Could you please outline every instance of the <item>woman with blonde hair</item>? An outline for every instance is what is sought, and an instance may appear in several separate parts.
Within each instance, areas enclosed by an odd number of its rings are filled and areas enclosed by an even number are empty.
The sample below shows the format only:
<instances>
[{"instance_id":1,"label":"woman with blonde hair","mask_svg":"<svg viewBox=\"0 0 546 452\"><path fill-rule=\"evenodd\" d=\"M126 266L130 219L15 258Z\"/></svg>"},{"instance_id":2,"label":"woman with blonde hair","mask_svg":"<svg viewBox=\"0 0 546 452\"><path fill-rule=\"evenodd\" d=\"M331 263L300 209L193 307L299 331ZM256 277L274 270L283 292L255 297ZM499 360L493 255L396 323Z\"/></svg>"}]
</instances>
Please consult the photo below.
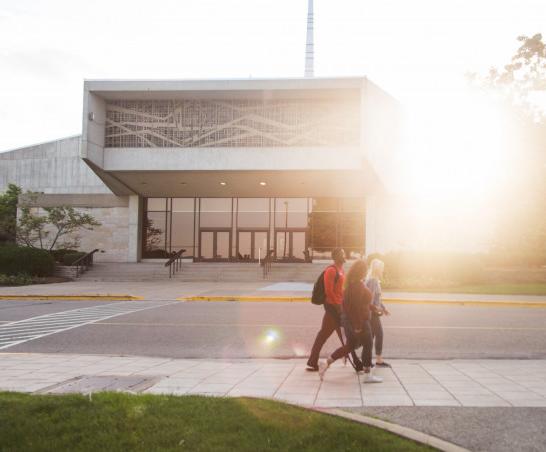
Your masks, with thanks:
<instances>
[{"instance_id":1,"label":"woman with blonde hair","mask_svg":"<svg viewBox=\"0 0 546 452\"><path fill-rule=\"evenodd\" d=\"M384 313L387 317L390 313L383 303L381 297L382 293L381 288L381 280L383 276L384 268L384 262L378 259L373 259L371 263L367 274L365 283L372 295L372 306L373 308L370 321L372 334L372 340L375 344L376 364L377 367L392 367L384 361L382 356L383 340L383 330L381 321L381 317Z\"/></svg>"},{"instance_id":2,"label":"woman with blonde hair","mask_svg":"<svg viewBox=\"0 0 546 452\"><path fill-rule=\"evenodd\" d=\"M346 276L346 285L343 300L342 309L342 322L346 336L346 344L334 351L328 359L319 364L319 375L322 380L326 372L332 363L338 359L344 357L361 345L363 346L362 355L362 359L364 371L367 375L364 381L366 383L378 383L382 381L381 378L373 376L371 372L372 364L372 338L370 322L369 323L372 297L370 292L364 284L364 279L367 269L366 261L358 260L353 263Z\"/></svg>"}]
</instances>

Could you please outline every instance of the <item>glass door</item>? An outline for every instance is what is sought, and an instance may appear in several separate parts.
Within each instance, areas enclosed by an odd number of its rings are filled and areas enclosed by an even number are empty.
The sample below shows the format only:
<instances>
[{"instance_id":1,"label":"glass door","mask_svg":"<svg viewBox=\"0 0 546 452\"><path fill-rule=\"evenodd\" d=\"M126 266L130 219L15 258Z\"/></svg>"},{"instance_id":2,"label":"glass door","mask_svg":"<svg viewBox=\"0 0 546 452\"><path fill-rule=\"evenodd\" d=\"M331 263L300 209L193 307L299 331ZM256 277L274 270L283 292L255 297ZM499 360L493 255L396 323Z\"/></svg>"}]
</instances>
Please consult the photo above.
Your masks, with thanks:
<instances>
[{"instance_id":1,"label":"glass door","mask_svg":"<svg viewBox=\"0 0 546 452\"><path fill-rule=\"evenodd\" d=\"M200 233L199 252L200 260L211 261L227 261L231 259L231 229L201 229Z\"/></svg>"},{"instance_id":2,"label":"glass door","mask_svg":"<svg viewBox=\"0 0 546 452\"><path fill-rule=\"evenodd\" d=\"M307 241L307 229L275 229L275 256L277 261L298 262L302 262L306 261Z\"/></svg>"},{"instance_id":3,"label":"glass door","mask_svg":"<svg viewBox=\"0 0 546 452\"><path fill-rule=\"evenodd\" d=\"M269 235L268 231L258 230L238 230L237 257L238 261L250 261L255 262L262 259L266 256L269 243Z\"/></svg>"}]
</instances>

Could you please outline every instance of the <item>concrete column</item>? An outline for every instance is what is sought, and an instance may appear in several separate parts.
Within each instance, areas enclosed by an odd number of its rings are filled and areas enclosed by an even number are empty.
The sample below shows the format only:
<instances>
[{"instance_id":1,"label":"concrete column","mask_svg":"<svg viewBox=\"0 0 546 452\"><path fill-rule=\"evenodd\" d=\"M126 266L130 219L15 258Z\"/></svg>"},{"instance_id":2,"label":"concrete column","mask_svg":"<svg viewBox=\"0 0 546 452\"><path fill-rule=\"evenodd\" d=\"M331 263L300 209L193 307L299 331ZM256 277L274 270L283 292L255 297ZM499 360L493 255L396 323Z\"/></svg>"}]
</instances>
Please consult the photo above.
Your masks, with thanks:
<instances>
[{"instance_id":1,"label":"concrete column","mask_svg":"<svg viewBox=\"0 0 546 452\"><path fill-rule=\"evenodd\" d=\"M128 242L128 251L127 262L139 262L141 259L142 227L143 203L143 199L137 195L129 196L129 218L128 231L129 235Z\"/></svg>"}]
</instances>

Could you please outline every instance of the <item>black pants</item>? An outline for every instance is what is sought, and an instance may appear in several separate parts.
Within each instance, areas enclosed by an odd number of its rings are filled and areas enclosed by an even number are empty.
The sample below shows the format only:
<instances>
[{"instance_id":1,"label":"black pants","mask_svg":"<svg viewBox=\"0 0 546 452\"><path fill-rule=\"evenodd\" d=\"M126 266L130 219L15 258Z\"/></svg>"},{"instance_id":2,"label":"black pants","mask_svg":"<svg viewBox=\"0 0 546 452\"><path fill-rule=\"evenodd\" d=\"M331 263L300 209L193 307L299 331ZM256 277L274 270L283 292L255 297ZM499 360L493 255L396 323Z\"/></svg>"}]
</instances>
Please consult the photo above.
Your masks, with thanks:
<instances>
[{"instance_id":1,"label":"black pants","mask_svg":"<svg viewBox=\"0 0 546 452\"><path fill-rule=\"evenodd\" d=\"M347 343L343 346L337 349L330 357L335 360L347 355L350 351L354 355L354 350L360 346L362 346L362 353L361 357L363 366L368 368L372 367L372 342L373 344L371 326L369 321L365 321L360 332L356 333L353 333L350 328L345 328L347 340Z\"/></svg>"},{"instance_id":2,"label":"black pants","mask_svg":"<svg viewBox=\"0 0 546 452\"><path fill-rule=\"evenodd\" d=\"M373 312L370 320L371 326L372 338L375 344L375 351L376 355L382 355L383 341L383 330L381 321L381 317Z\"/></svg>"},{"instance_id":3,"label":"black pants","mask_svg":"<svg viewBox=\"0 0 546 452\"><path fill-rule=\"evenodd\" d=\"M336 330L340 329L340 311L331 305L325 304L324 307L325 312L323 318L321 328L317 334L316 338L312 347L311 353L307 363L308 366L314 367L318 366L318 361L321 350L324 344L332 334ZM353 349L350 349L353 361L358 370L361 368L361 364Z\"/></svg>"}]
</instances>

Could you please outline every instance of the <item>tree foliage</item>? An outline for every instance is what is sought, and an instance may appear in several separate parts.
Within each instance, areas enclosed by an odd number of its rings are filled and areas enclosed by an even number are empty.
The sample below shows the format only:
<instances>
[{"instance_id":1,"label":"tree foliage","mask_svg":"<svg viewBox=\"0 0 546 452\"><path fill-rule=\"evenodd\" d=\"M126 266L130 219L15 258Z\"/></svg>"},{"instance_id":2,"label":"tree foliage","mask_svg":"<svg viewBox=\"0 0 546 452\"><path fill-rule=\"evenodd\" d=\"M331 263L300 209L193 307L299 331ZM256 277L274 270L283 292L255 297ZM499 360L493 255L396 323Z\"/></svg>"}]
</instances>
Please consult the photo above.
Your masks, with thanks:
<instances>
[{"instance_id":1,"label":"tree foliage","mask_svg":"<svg viewBox=\"0 0 546 452\"><path fill-rule=\"evenodd\" d=\"M33 202L36 198L36 194L28 193L26 195L27 202L21 203L20 209L20 213L17 224L17 241L20 243L30 247L52 250L57 247L78 249L80 240L77 233L82 230L93 230L94 227L102 225L94 217L89 214L76 211L72 206L65 206L47 207L41 208L45 214L41 215L36 207L32 207Z\"/></svg>"},{"instance_id":2,"label":"tree foliage","mask_svg":"<svg viewBox=\"0 0 546 452\"><path fill-rule=\"evenodd\" d=\"M500 90L511 99L515 105L521 105L538 120L543 119L544 109L536 103L538 95L546 91L546 45L542 40L542 34L536 34L531 37L523 35L516 38L521 44L512 58L510 63L506 64L503 69L491 68L488 75L484 79L485 84Z\"/></svg>"},{"instance_id":3,"label":"tree foliage","mask_svg":"<svg viewBox=\"0 0 546 452\"><path fill-rule=\"evenodd\" d=\"M520 45L511 59L502 69L492 68L487 75L481 77L474 75L471 79L480 86L500 95L503 105L506 127L498 133L503 134L503 141L508 151L511 174L502 194L503 198L499 206L503 216L494 241L494 252L501 254L510 254L521 262L540 264L546 263L546 114L545 110L546 92L546 46L540 33L532 36L519 36L517 39Z\"/></svg>"},{"instance_id":4,"label":"tree foliage","mask_svg":"<svg viewBox=\"0 0 546 452\"><path fill-rule=\"evenodd\" d=\"M16 233L16 224L18 196L21 194L21 190L16 184L9 184L7 189L4 193L0 194L0 242L11 242L15 241Z\"/></svg>"}]
</instances>

